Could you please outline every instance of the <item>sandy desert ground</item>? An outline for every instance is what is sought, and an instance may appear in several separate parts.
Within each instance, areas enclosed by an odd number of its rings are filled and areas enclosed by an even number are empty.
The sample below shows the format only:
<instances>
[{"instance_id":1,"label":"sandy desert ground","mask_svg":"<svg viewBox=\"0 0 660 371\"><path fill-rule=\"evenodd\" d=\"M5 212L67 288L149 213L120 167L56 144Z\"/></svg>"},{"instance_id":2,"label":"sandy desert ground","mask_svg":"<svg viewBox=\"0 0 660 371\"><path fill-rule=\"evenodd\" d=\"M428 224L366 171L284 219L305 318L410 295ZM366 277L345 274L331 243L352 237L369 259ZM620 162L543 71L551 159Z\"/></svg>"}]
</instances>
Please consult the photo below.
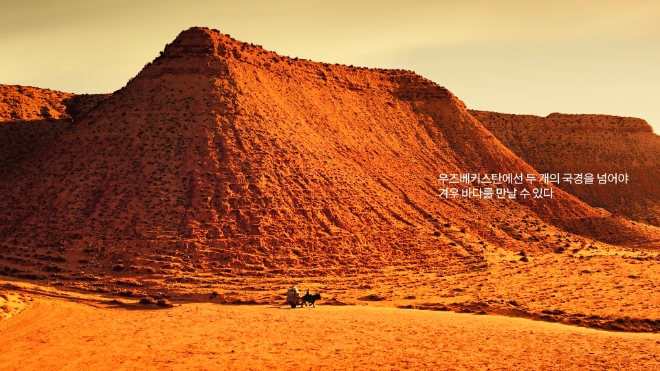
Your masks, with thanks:
<instances>
[{"instance_id":1,"label":"sandy desert ground","mask_svg":"<svg viewBox=\"0 0 660 371\"><path fill-rule=\"evenodd\" d=\"M60 369L65 370L200 370L233 369L241 370L288 369L316 370L381 369L506 370L518 369L537 370L581 369L598 370L660 370L660 335L616 333L509 317L363 306L325 306L291 309L284 306L238 306L207 303L189 303L166 309L142 309L137 305L121 305L66 300L36 295L29 307L10 319L0 322L0 367L4 370Z\"/></svg>"},{"instance_id":2,"label":"sandy desert ground","mask_svg":"<svg viewBox=\"0 0 660 371\"><path fill-rule=\"evenodd\" d=\"M365 305L497 314L619 331L660 332L660 299L658 253L595 243L584 245L558 237L567 248L563 253L521 253L493 247L483 248L484 260L478 269L453 271L431 266L399 266L347 272L325 271L321 269L289 269L284 274L264 277L247 270L214 273L165 270L161 272L145 270L122 272L119 277L107 276L75 276L68 280L28 281L6 277L7 282L13 282L20 288L37 293L51 292L56 289L67 293L78 292L135 300L145 297L178 301L202 301L220 304L250 304L275 305L283 302L286 289L292 285L322 293L324 303L338 305ZM154 263L156 270L160 263Z\"/></svg>"},{"instance_id":3,"label":"sandy desert ground","mask_svg":"<svg viewBox=\"0 0 660 371\"><path fill-rule=\"evenodd\" d=\"M575 252L528 255L524 262L521 255L499 249L486 254L489 269L443 276L436 272L407 269L393 269L341 277L275 278L253 277L215 277L215 284L162 282L152 288L147 285L133 289L137 293L130 297L107 293L92 293L85 288L54 286L16 281L0 281L0 313L5 312L0 323L0 366L4 370L66 369L103 370L246 369L404 369L507 370L513 369L564 370L660 369L660 305L655 276L659 276L655 253L619 249L609 250L602 247ZM291 283L324 295L316 308L289 309L283 302L284 291ZM157 290L165 290L164 296L175 305L172 309L138 303L142 297L159 298Z\"/></svg>"}]
</instances>

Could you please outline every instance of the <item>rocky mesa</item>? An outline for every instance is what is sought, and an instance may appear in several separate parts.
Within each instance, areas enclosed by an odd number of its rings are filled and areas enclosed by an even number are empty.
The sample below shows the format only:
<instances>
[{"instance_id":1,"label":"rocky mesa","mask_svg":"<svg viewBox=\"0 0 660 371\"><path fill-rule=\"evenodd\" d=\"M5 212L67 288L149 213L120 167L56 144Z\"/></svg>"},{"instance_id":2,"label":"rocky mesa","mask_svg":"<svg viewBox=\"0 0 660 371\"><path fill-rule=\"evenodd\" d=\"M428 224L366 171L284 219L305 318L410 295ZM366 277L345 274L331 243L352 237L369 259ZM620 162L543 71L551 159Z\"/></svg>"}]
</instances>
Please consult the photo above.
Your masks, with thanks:
<instances>
[{"instance_id":1,"label":"rocky mesa","mask_svg":"<svg viewBox=\"0 0 660 371\"><path fill-rule=\"evenodd\" d=\"M572 181L559 184L561 188L589 204L646 224L660 225L660 187L656 180L660 173L660 138L646 121L636 118L601 115L551 114L546 117L506 114L471 110L470 113L492 132L510 149L540 172L566 174L594 174L594 185L576 184ZM608 182L600 185L597 174L628 174L628 182Z\"/></svg>"},{"instance_id":2,"label":"rocky mesa","mask_svg":"<svg viewBox=\"0 0 660 371\"><path fill-rule=\"evenodd\" d=\"M660 235L657 228L637 224L592 207L554 185L526 184L530 191L543 187L552 189L553 197L504 198L439 197L439 174L535 173L548 170L521 153L495 130L495 136L450 91L410 71L371 69L321 63L285 57L206 28L192 28L183 32L123 88L108 96L84 96L69 108L70 123L49 144L13 157L0 182L0 266L10 276L56 280L64 278L131 274L131 269L152 273L221 274L240 271L244 274L277 275L294 268L297 275L346 274L357 270L396 266L422 267L440 272L484 269L484 250L492 245L510 250L550 251L564 245L559 235L586 246L590 241L655 248ZM38 111L28 110L32 116L18 116L23 124ZM57 115L65 116L57 102Z\"/></svg>"}]
</instances>

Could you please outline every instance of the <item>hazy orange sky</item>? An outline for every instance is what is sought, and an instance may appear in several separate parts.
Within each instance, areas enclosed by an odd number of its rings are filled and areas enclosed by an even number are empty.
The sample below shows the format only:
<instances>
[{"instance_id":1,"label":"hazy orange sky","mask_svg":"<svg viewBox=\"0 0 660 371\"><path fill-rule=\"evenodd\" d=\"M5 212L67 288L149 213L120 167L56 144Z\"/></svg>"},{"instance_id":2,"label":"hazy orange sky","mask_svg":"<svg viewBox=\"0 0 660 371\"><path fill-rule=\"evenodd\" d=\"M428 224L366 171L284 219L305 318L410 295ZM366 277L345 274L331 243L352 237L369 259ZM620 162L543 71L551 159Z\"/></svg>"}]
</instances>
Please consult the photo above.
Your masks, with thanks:
<instances>
[{"instance_id":1,"label":"hazy orange sky","mask_svg":"<svg viewBox=\"0 0 660 371\"><path fill-rule=\"evenodd\" d=\"M193 26L216 28L240 40L261 45L280 54L326 62L412 70L450 89L471 108L511 113L546 115L552 112L612 114L645 118L660 134L660 0L596 1L525 1L521 0L481 1L462 0L452 1L310 1L134 1L114 0L14 1L0 0L0 83L37 86L77 93L111 92L121 87L183 30Z\"/></svg>"}]
</instances>

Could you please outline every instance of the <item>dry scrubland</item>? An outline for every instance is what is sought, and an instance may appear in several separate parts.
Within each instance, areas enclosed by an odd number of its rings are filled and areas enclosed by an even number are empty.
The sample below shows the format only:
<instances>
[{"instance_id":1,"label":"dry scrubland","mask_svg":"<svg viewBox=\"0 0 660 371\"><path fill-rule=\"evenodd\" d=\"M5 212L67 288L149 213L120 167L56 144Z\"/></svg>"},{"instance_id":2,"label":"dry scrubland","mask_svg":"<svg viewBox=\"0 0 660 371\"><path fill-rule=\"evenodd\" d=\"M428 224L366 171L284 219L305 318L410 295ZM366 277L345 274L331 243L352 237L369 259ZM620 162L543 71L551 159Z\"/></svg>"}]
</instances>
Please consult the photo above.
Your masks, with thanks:
<instances>
[{"instance_id":1,"label":"dry scrubland","mask_svg":"<svg viewBox=\"0 0 660 371\"><path fill-rule=\"evenodd\" d=\"M652 369L657 366L656 354L660 319L657 210L658 138L643 120L594 115L519 116L467 110L465 104L446 89L410 71L370 69L320 63L281 56L206 28L187 29L122 89L107 95L77 95L21 86L0 86L0 291L0 364L5 369L61 368L120 369L240 368L291 367L282 361L293 354L303 368L338 369L424 368L487 369ZM577 172L629 172L631 186L586 188L553 186L553 198L517 200L438 199L439 173L496 173ZM323 294L318 309L283 310L284 290L293 285Z\"/></svg>"}]
</instances>

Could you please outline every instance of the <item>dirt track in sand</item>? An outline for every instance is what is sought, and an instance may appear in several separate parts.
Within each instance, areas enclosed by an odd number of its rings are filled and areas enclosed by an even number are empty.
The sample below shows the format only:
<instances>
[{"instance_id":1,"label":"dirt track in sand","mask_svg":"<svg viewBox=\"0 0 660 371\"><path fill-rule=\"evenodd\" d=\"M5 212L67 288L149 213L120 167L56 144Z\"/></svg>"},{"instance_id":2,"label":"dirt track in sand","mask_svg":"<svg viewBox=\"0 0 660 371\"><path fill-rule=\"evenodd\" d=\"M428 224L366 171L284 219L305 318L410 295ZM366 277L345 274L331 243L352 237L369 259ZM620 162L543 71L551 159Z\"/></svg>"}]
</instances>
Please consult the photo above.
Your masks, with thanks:
<instances>
[{"instance_id":1,"label":"dirt track in sand","mask_svg":"<svg viewBox=\"0 0 660 371\"><path fill-rule=\"evenodd\" d=\"M366 307L326 307L295 309L271 306L227 306L212 304L186 304L169 309L151 310L99 307L57 299L37 297L29 308L8 320L0 322L0 370L62 369L107 370L127 370L286 369L412 369L485 370L534 369L649 370L660 369L660 335L615 333L505 317Z\"/></svg>"}]
</instances>

